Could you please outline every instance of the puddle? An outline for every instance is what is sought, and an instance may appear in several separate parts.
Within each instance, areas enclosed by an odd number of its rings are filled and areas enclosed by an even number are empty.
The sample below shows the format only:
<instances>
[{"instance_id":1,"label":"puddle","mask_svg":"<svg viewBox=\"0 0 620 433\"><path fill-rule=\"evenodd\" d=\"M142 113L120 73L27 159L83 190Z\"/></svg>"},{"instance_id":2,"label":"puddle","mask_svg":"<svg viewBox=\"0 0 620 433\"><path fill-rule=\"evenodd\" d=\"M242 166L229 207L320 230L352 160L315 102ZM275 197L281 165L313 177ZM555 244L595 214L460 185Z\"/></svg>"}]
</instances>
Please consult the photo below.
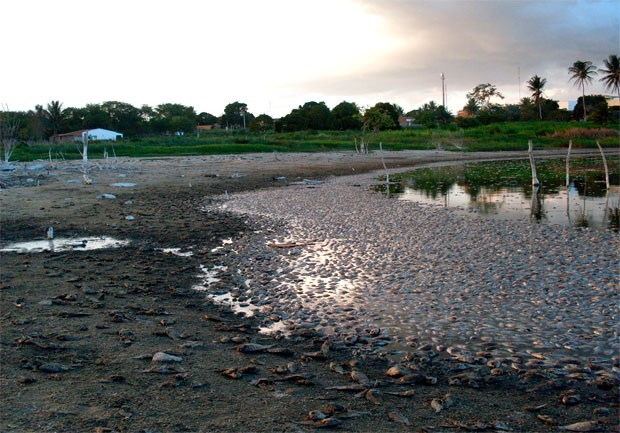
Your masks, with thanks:
<instances>
[{"instance_id":1,"label":"puddle","mask_svg":"<svg viewBox=\"0 0 620 433\"><path fill-rule=\"evenodd\" d=\"M191 251L182 251L181 248L161 248L156 250L161 251L166 254L170 254L181 257L188 257L193 256L193 252Z\"/></svg>"},{"instance_id":2,"label":"puddle","mask_svg":"<svg viewBox=\"0 0 620 433\"><path fill-rule=\"evenodd\" d=\"M119 240L109 237L86 237L84 238L59 238L48 240L42 240L21 242L10 244L0 249L3 252L16 252L21 253L51 251L57 252L64 251L87 251L110 248L117 248L126 246L131 242L128 240Z\"/></svg>"},{"instance_id":3,"label":"puddle","mask_svg":"<svg viewBox=\"0 0 620 433\"><path fill-rule=\"evenodd\" d=\"M216 247L211 250L211 252L216 252L222 250L223 250L225 245L229 245L233 244L232 238L227 238L229 239L223 239L222 242L222 246Z\"/></svg>"},{"instance_id":4,"label":"puddle","mask_svg":"<svg viewBox=\"0 0 620 433\"><path fill-rule=\"evenodd\" d=\"M136 186L136 184L134 183L125 183L122 182L118 183L114 183L110 185L113 187L121 187L128 188Z\"/></svg>"}]
</instances>

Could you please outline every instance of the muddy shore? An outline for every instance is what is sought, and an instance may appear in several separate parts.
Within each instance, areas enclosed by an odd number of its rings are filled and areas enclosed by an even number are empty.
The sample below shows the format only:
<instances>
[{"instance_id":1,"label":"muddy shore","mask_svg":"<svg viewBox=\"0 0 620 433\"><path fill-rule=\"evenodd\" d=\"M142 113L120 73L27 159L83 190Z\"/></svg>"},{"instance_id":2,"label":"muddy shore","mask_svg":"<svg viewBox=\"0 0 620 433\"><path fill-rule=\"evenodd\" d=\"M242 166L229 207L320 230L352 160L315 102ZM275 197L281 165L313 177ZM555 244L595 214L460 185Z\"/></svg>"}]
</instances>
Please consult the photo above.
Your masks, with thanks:
<instances>
[{"instance_id":1,"label":"muddy shore","mask_svg":"<svg viewBox=\"0 0 620 433\"><path fill-rule=\"evenodd\" d=\"M227 262L220 247L225 239L235 240L249 230L243 218L223 212L205 212L203 205L214 197L262 188L284 188L291 182L359 173L383 168L380 154L329 153L325 154L282 154L92 161L89 174L95 183L85 186L77 162L18 164L16 169L0 176L1 245L45 238L48 228L53 226L56 239L103 235L132 241L128 247L87 251L68 250L33 253L1 253L1 369L0 431L101 432L168 432L313 431L318 428L333 428L343 431L558 431L558 427L580 423L574 431L618 431L618 379L596 382L596 365L574 365L559 377L549 377L524 368L495 376L482 364L476 381L449 384L458 373L444 355L425 357L413 348L405 378L388 376L389 360L356 356L346 344L326 344L326 338L307 329L288 339L276 339L257 333L257 321L234 314L210 302L202 292L191 289L197 284L201 267ZM526 153L466 154L443 152L397 152L383 155L389 169L450 161L526 157ZM193 255L186 257L165 253L162 249L191 247Z\"/></svg>"}]
</instances>

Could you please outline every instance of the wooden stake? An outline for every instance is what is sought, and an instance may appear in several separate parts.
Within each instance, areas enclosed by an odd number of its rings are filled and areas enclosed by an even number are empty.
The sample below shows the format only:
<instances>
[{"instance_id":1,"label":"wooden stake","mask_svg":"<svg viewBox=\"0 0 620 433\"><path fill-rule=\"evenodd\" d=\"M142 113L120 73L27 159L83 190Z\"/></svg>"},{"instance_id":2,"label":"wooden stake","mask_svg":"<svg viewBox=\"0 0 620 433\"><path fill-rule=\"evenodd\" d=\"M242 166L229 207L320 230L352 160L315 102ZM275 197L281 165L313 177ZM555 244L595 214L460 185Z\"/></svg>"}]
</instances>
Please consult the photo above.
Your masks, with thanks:
<instances>
[{"instance_id":1,"label":"wooden stake","mask_svg":"<svg viewBox=\"0 0 620 433\"><path fill-rule=\"evenodd\" d=\"M602 157L604 166L605 173L606 187L608 190L610 187L609 174L608 169L608 165L602 148L599 141L597 139L596 143L598 147Z\"/></svg>"},{"instance_id":2,"label":"wooden stake","mask_svg":"<svg viewBox=\"0 0 620 433\"><path fill-rule=\"evenodd\" d=\"M572 140L569 140L569 145L566 160L566 187L569 187L570 183L570 174L569 176L570 168L569 162L570 160L570 155L572 147Z\"/></svg>"},{"instance_id":3,"label":"wooden stake","mask_svg":"<svg viewBox=\"0 0 620 433\"><path fill-rule=\"evenodd\" d=\"M532 140L528 140L528 151L531 168L532 174L532 185L535 186L541 185L537 177L536 165L535 162L533 154L533 144Z\"/></svg>"}]
</instances>

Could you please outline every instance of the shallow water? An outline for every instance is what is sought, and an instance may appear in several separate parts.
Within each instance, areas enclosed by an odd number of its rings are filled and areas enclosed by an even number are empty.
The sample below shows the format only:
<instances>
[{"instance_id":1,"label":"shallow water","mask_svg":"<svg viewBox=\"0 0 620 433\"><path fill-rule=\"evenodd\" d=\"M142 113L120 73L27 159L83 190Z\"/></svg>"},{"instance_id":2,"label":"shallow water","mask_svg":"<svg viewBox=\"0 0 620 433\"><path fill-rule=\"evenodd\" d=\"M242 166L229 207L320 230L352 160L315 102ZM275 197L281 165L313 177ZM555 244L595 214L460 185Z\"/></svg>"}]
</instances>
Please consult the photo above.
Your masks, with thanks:
<instances>
[{"instance_id":1,"label":"shallow water","mask_svg":"<svg viewBox=\"0 0 620 433\"><path fill-rule=\"evenodd\" d=\"M422 169L392 177L389 188L380 184L377 189L398 199L450 208L491 218L516 220L527 219L539 223L559 224L574 227L605 228L618 231L620 227L618 210L620 206L620 190L617 186L618 178L615 162L610 163L611 189L606 189L603 168L601 160L573 160L568 188L566 187L565 160L542 161L537 164L541 186L535 189L531 183L529 162L519 161L486 162L457 166Z\"/></svg>"},{"instance_id":2,"label":"shallow water","mask_svg":"<svg viewBox=\"0 0 620 433\"><path fill-rule=\"evenodd\" d=\"M110 248L117 248L125 246L129 244L130 240L119 240L109 237L86 237L82 238L61 238L20 242L10 244L0 249L0 251L4 252L33 253L47 251L52 251L56 252L65 251L86 251Z\"/></svg>"}]
</instances>

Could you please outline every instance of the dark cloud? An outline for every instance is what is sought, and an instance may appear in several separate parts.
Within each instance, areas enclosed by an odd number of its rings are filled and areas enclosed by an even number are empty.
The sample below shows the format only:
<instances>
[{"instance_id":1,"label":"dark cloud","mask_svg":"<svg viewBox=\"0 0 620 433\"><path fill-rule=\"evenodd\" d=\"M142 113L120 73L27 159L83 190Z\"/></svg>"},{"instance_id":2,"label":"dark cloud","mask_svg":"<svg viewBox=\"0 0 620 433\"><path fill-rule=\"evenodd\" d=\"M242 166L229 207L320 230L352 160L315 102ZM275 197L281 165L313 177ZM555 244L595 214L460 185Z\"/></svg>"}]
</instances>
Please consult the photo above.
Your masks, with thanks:
<instances>
[{"instance_id":1,"label":"dark cloud","mask_svg":"<svg viewBox=\"0 0 620 433\"><path fill-rule=\"evenodd\" d=\"M397 49L380 59L366 70L343 76L317 80L307 85L327 93L342 92L350 94L383 92L393 94L407 94L409 99L400 103L418 104L425 101L413 101L417 97L425 98L429 90L439 86L438 74L444 72L454 100L459 100L477 84L487 82L506 88L503 92L517 96L520 71L521 84L535 74L547 77L549 88L570 90L567 69L575 60L589 60L598 65L611 54L617 54L620 38L620 25L618 20L620 5L619 1L580 1L440 0L436 1L410 0L357 0L357 4L364 8L367 12L382 18L398 45Z\"/></svg>"}]
</instances>

